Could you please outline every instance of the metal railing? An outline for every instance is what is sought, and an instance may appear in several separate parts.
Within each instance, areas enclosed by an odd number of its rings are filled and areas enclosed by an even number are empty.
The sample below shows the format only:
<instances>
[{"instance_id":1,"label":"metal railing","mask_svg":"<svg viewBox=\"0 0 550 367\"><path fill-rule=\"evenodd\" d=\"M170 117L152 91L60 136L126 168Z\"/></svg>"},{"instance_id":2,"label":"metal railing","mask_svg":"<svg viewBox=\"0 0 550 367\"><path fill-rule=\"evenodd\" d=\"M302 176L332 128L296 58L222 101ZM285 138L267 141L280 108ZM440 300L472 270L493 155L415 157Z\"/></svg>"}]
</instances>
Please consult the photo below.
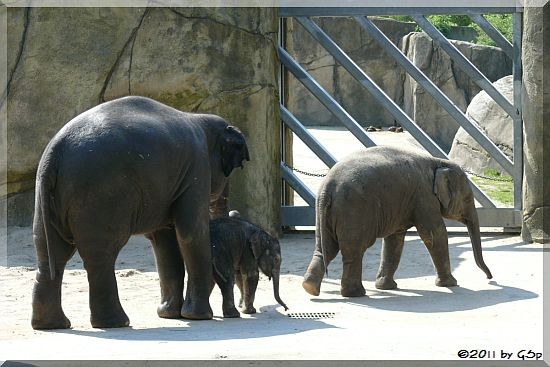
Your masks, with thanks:
<instances>
[{"instance_id":1,"label":"metal railing","mask_svg":"<svg viewBox=\"0 0 550 367\"><path fill-rule=\"evenodd\" d=\"M475 197L482 207L478 209L481 225L514 228L521 226L523 154L521 100L521 8L429 8L429 14L467 14L500 47L513 62L514 100L511 104L476 67L426 18L428 8L279 8L280 18L293 18L365 89L433 156L447 158L447 154L368 76L311 17L351 17L371 37L459 124L514 180L514 208L499 208L478 186L471 182ZM416 23L453 61L475 84L489 95L513 120L514 133L513 161L509 159L476 124L472 121L411 61L401 51L368 17L376 15L410 15ZM366 147L375 146L374 142L365 130L290 54L285 48L284 34L280 39L279 53L284 72L289 72ZM309 206L282 206L282 226L313 225L315 196L282 159L281 164L282 177L304 200ZM282 122L300 139L330 168L338 162L286 107L285 95L283 91L280 107ZM513 45L488 22L482 14L513 13Z\"/></svg>"}]
</instances>

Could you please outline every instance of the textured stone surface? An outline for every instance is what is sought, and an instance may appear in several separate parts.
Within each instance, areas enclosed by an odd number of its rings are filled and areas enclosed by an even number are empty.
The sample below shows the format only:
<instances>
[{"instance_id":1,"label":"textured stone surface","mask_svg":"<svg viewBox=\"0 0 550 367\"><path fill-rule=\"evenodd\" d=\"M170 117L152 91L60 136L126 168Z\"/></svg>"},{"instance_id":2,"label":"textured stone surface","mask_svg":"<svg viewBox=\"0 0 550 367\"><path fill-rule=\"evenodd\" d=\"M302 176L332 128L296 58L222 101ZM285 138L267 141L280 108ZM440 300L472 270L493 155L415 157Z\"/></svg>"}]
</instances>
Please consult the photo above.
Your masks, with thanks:
<instances>
[{"instance_id":1,"label":"textured stone surface","mask_svg":"<svg viewBox=\"0 0 550 367\"><path fill-rule=\"evenodd\" d=\"M466 114L471 121L477 124L493 143L495 143L510 160L513 160L513 119L483 90L473 98L467 109ZM449 153L449 158L455 161L463 167L478 173L482 173L487 169L495 169L504 174L510 174L505 171L502 168L463 128L459 128L452 143L452 147ZM496 89L513 104L513 76L509 75L493 83Z\"/></svg>"},{"instance_id":2,"label":"textured stone surface","mask_svg":"<svg viewBox=\"0 0 550 367\"><path fill-rule=\"evenodd\" d=\"M373 125L388 126L394 124L394 119L345 69L338 64L318 42L313 39L304 28L292 20L289 25L287 48L300 64L363 126ZM402 86L405 75L403 70L383 50L353 19L328 17L314 20L396 103L402 104ZM337 119L316 100L316 98L292 76L289 79L289 92L288 107L305 125L341 125ZM383 19L374 19L375 23L396 46L402 37L414 30L415 24Z\"/></svg>"},{"instance_id":3,"label":"textured stone surface","mask_svg":"<svg viewBox=\"0 0 550 367\"><path fill-rule=\"evenodd\" d=\"M424 33L411 33L403 38L401 48L408 57L419 69L423 71L434 84L439 87L452 102L464 112L471 100L481 89L453 63L448 55L440 48ZM448 152L451 147L453 139L459 127L458 123L412 78L407 75L404 84L404 99L403 103L404 111L444 150ZM500 48L486 46L482 46L460 41L450 41L492 82L512 73L511 62Z\"/></svg>"},{"instance_id":4,"label":"textured stone surface","mask_svg":"<svg viewBox=\"0 0 550 367\"><path fill-rule=\"evenodd\" d=\"M545 151L550 145L550 128L544 128L544 121L550 121L550 108L548 78L543 79L543 75L550 73L549 67L548 52L543 53L543 48L550 49L550 4L547 3L544 8L536 8L526 7L524 14L524 28L522 53L523 65L523 108L524 130L524 170L523 193L523 211L524 224L522 230L522 236L526 241L548 242L550 235L550 159L544 159Z\"/></svg>"},{"instance_id":5,"label":"textured stone surface","mask_svg":"<svg viewBox=\"0 0 550 367\"><path fill-rule=\"evenodd\" d=\"M240 128L247 137L251 158L244 170L238 170L232 177L230 205L240 211L243 216L270 230L279 228L279 129L277 79L278 63L276 53L278 18L275 10L268 8L120 8L33 8L10 11L9 45L10 63L15 72L9 88L8 109L9 166L8 189L12 201L27 202L32 195L23 195L33 189L35 170L42 151L51 137L71 118L98 103L131 94L151 97L181 110L218 114ZM26 212L29 205L19 204L18 208ZM18 214L10 217L20 223L22 219ZM23 219L29 220L31 213L27 213ZM22 57L14 57L19 51Z\"/></svg>"}]
</instances>

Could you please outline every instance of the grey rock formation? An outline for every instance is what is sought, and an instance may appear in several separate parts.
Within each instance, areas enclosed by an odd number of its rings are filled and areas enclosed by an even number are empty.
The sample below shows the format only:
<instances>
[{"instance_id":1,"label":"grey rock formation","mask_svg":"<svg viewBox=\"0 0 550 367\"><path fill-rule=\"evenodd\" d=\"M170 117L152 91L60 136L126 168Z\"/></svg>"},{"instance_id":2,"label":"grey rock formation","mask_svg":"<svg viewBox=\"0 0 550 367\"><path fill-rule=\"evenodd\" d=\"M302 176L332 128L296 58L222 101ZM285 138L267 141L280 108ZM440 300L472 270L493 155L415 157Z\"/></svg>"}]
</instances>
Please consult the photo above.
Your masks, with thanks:
<instances>
[{"instance_id":1,"label":"grey rock formation","mask_svg":"<svg viewBox=\"0 0 550 367\"><path fill-rule=\"evenodd\" d=\"M424 33L412 33L403 38L401 45L401 49L416 66L425 73L432 82L439 87L454 104L464 112L471 100L481 89L465 74L459 69L445 52L440 48ZM454 137L459 127L458 123L412 78L407 75L404 84L404 98L403 105L404 111L445 151L449 152ZM459 41L450 41L492 82L512 73L512 64L503 51L496 47L475 45L467 42Z\"/></svg>"},{"instance_id":2,"label":"grey rock formation","mask_svg":"<svg viewBox=\"0 0 550 367\"><path fill-rule=\"evenodd\" d=\"M41 154L49 139L71 118L101 102L130 94L147 96L183 110L218 114L239 127L246 135L251 157L244 170L237 170L232 178L230 206L265 229L277 231L279 227L279 154L278 94L277 87L279 66L276 52L278 23L276 10L269 8L196 8L9 8L8 40L10 84L8 88L8 166L9 224L28 224L32 215L32 192L35 172Z\"/></svg>"},{"instance_id":3,"label":"grey rock formation","mask_svg":"<svg viewBox=\"0 0 550 367\"><path fill-rule=\"evenodd\" d=\"M550 2L543 7L526 7L524 13L524 28L522 54L523 66L523 108L524 130L524 169L523 192L523 220L522 237L527 241L548 242L550 238L550 159L545 158L549 154L544 152L550 145L550 128L544 126L544 121L550 121L550 87L547 77L542 77L550 73L550 61L549 52L542 52L550 48Z\"/></svg>"},{"instance_id":4,"label":"grey rock formation","mask_svg":"<svg viewBox=\"0 0 550 367\"><path fill-rule=\"evenodd\" d=\"M482 91L475 96L468 107L466 113L467 117L473 122L477 124L482 131L488 136L491 141L495 143L510 160L513 160L513 120L486 92ZM501 166L461 127L457 132L453 141L451 150L448 157L464 167L477 173L482 173L487 169L494 169L504 174L510 174L503 170ZM498 91L513 104L513 76L510 75L500 79L493 84Z\"/></svg>"}]
</instances>

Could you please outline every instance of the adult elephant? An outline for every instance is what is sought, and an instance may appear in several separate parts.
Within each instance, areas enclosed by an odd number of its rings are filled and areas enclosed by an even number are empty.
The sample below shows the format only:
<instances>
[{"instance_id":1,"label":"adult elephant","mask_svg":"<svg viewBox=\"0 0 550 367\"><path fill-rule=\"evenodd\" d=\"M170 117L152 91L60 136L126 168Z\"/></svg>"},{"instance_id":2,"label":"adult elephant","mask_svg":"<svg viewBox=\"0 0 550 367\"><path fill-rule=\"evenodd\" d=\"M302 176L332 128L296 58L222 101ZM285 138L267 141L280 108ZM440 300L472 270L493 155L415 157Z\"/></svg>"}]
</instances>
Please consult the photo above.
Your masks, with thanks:
<instances>
[{"instance_id":1,"label":"adult elephant","mask_svg":"<svg viewBox=\"0 0 550 367\"><path fill-rule=\"evenodd\" d=\"M437 272L436 286L456 286L457 282L451 273L447 233L443 218L460 221L467 226L471 240L476 263L484 271L488 278L492 276L482 257L479 223L472 192L467 177L460 167L450 161L436 158L419 152L381 146L370 148L347 157L331 168L319 190L316 205L316 245L313 257L304 277L303 287L310 294L319 295L321 283L327 266L341 250L343 269L341 284L341 294L348 297L361 296L366 293L362 283L362 260L364 252L379 238L384 238L380 265L375 285L378 289L392 289L398 287L393 278L401 257L406 230L415 225L429 252Z\"/></svg>"},{"instance_id":2,"label":"adult elephant","mask_svg":"<svg viewBox=\"0 0 550 367\"><path fill-rule=\"evenodd\" d=\"M33 293L31 326L36 329L69 328L70 324L61 307L61 283L65 265L77 248L87 272L92 326L102 328L127 326L130 322L120 303L114 271L114 264L119 251L133 234L147 234L152 241L160 279L162 300L157 313L162 317L183 317L191 319L211 319L212 315L209 298L212 275L211 253L209 241L209 203L217 199L223 189L232 170L250 158L242 133L218 116L184 113L150 99L141 97L126 97L99 105L75 117L56 134L44 151L37 172L33 232L38 261L38 268ZM185 300L183 299L184 261L189 275Z\"/></svg>"}]
</instances>

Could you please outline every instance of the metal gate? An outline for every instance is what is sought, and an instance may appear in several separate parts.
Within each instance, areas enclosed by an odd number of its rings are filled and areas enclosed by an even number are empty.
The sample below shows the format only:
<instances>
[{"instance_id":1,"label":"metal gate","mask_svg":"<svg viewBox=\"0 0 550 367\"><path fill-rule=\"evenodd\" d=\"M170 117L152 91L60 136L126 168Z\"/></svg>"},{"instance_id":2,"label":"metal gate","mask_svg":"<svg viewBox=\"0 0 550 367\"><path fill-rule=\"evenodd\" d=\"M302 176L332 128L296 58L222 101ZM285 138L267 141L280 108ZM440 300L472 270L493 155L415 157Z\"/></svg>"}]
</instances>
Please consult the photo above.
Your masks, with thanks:
<instances>
[{"instance_id":1,"label":"metal gate","mask_svg":"<svg viewBox=\"0 0 550 367\"><path fill-rule=\"evenodd\" d=\"M312 8L290 8L280 8L281 25L279 53L282 67L281 75L289 71L310 92L366 147L376 145L364 129L290 54L285 48L284 18L293 18L349 73L402 125L432 156L448 159L447 154L379 87L319 26L311 17L352 17L406 72L413 79L481 146L487 151L514 180L514 208L498 207L481 189L471 182L476 199L481 206L478 211L481 226L513 228L521 227L523 154L521 99L521 42L522 8L373 8ZM496 146L478 126L474 123L416 66L401 52L367 16L382 16L409 15L424 32L452 59L455 64L499 105L513 120L513 162ZM456 14L467 15L485 31L513 62L514 95L513 103L509 102L475 66L425 17L434 14ZM312 226L315 222L315 195L283 160L280 166L283 180L309 205L297 206L281 205L282 226ZM308 146L328 167L332 167L337 161L286 107L284 81L282 76L280 112L284 127L288 128ZM513 45L488 22L483 14L507 13L513 15Z\"/></svg>"}]
</instances>

